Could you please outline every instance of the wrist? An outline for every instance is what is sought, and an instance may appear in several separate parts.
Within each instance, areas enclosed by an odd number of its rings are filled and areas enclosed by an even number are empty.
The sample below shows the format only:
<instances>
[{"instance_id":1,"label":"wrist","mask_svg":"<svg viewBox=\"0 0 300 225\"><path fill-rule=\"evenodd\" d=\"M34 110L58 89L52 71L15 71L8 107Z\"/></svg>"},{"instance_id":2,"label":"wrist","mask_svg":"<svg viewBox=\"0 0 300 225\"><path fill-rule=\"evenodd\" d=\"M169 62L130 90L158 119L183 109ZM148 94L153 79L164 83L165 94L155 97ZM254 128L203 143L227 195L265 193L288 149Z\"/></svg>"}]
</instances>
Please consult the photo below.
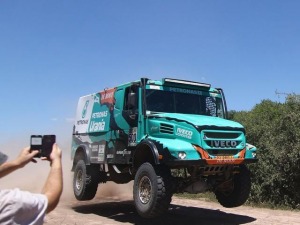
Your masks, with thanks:
<instances>
[{"instance_id":1,"label":"wrist","mask_svg":"<svg viewBox=\"0 0 300 225\"><path fill-rule=\"evenodd\" d=\"M61 159L59 158L60 159L56 159L52 160L50 164L51 168L61 168L62 166Z\"/></svg>"},{"instance_id":2,"label":"wrist","mask_svg":"<svg viewBox=\"0 0 300 225\"><path fill-rule=\"evenodd\" d=\"M10 166L17 169L20 168L24 167L23 166L23 165L20 160L16 159L14 161L13 159L10 163Z\"/></svg>"}]
</instances>

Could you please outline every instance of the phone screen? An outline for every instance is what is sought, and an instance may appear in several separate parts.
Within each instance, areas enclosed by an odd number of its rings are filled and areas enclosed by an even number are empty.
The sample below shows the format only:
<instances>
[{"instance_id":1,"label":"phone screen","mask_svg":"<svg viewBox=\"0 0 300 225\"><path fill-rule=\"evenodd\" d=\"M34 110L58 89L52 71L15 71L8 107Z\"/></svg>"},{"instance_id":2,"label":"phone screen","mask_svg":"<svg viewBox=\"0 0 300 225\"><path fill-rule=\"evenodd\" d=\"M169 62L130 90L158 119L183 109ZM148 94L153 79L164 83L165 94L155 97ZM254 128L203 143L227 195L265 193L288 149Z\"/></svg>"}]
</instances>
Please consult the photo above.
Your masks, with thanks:
<instances>
[{"instance_id":1,"label":"phone screen","mask_svg":"<svg viewBox=\"0 0 300 225\"><path fill-rule=\"evenodd\" d=\"M42 135L31 135L31 144L30 142L31 146L30 149L33 150L41 150L42 146Z\"/></svg>"},{"instance_id":2,"label":"phone screen","mask_svg":"<svg viewBox=\"0 0 300 225\"><path fill-rule=\"evenodd\" d=\"M40 137L32 137L31 140L31 145L42 145L42 138Z\"/></svg>"}]
</instances>

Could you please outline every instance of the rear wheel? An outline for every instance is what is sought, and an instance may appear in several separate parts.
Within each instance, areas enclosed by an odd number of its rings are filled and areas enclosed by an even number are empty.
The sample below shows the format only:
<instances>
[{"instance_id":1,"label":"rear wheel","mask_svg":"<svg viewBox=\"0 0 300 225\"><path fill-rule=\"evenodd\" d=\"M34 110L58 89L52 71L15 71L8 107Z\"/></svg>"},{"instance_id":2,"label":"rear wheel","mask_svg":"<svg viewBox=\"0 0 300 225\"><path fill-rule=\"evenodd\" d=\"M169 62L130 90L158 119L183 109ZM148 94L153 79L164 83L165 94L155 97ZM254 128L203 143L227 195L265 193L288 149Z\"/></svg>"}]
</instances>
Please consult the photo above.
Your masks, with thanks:
<instances>
[{"instance_id":1,"label":"rear wheel","mask_svg":"<svg viewBox=\"0 0 300 225\"><path fill-rule=\"evenodd\" d=\"M85 165L85 164L84 160L79 160L76 165L74 173L73 182L73 191L76 198L76 199L81 201L86 200L91 200L95 195L97 191L98 185L98 172L99 172L96 166L90 165Z\"/></svg>"},{"instance_id":2,"label":"rear wheel","mask_svg":"<svg viewBox=\"0 0 300 225\"><path fill-rule=\"evenodd\" d=\"M246 166L241 164L240 169L240 173L234 175L233 179L230 181L225 182L225 187L227 188L221 188L216 190L215 193L217 199L219 203L223 206L228 208L237 207L243 205L247 200L248 199L251 187L250 172Z\"/></svg>"},{"instance_id":3,"label":"rear wheel","mask_svg":"<svg viewBox=\"0 0 300 225\"><path fill-rule=\"evenodd\" d=\"M172 196L171 183L171 177L170 170L165 167L161 166L156 166L155 168L149 163L143 163L139 168L135 176L133 192L134 201L136 209L139 215L146 218L151 218L156 217L162 214L167 211L171 201Z\"/></svg>"}]
</instances>

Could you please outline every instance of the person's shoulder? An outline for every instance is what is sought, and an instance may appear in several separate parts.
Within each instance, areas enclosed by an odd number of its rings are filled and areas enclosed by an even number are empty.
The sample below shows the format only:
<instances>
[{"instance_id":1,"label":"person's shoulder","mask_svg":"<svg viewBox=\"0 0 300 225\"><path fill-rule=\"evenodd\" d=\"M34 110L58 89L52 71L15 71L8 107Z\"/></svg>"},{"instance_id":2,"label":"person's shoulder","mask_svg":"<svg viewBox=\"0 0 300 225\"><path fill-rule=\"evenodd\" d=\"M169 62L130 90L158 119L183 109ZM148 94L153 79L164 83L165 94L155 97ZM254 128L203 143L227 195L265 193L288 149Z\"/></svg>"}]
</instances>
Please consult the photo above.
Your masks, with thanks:
<instances>
[{"instance_id":1,"label":"person's shoulder","mask_svg":"<svg viewBox=\"0 0 300 225\"><path fill-rule=\"evenodd\" d=\"M1 196L8 195L14 195L20 192L20 189L16 188L12 188L14 189L0 189L0 194Z\"/></svg>"},{"instance_id":2,"label":"person's shoulder","mask_svg":"<svg viewBox=\"0 0 300 225\"><path fill-rule=\"evenodd\" d=\"M47 198L44 194L34 193L27 191L20 190L19 188L15 188L11 189L7 189L1 190L0 188L0 198L1 200L5 199L12 200L19 202L29 202L34 201L47 202Z\"/></svg>"},{"instance_id":3,"label":"person's shoulder","mask_svg":"<svg viewBox=\"0 0 300 225\"><path fill-rule=\"evenodd\" d=\"M13 188L15 189L10 189L0 190L0 212L5 212L5 215L10 215L10 221L28 221L24 224L43 224L43 220L46 213L47 205L48 205L48 201L46 196L42 194L34 193L28 191L24 191L17 188ZM2 224L1 218L2 214L0 214L0 224ZM6 223L9 224L16 224L14 223Z\"/></svg>"}]
</instances>

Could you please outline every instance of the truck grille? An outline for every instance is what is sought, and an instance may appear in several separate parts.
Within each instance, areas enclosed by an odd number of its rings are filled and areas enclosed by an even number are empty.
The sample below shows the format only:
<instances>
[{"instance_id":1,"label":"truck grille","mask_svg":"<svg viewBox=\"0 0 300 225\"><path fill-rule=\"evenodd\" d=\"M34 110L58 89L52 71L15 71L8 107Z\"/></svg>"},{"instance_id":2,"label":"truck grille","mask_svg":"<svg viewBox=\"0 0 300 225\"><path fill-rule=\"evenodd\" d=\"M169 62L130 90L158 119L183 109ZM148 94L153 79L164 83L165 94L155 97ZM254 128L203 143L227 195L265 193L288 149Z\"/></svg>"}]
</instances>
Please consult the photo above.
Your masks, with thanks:
<instances>
[{"instance_id":1,"label":"truck grille","mask_svg":"<svg viewBox=\"0 0 300 225\"><path fill-rule=\"evenodd\" d=\"M245 147L244 138L244 133L240 131L218 131L204 130L201 132L201 136L203 141L203 146L208 153L209 154L213 156L232 156L237 154Z\"/></svg>"},{"instance_id":2,"label":"truck grille","mask_svg":"<svg viewBox=\"0 0 300 225\"><path fill-rule=\"evenodd\" d=\"M208 131L204 132L204 136L207 138L212 139L234 139L238 138L241 134L242 133L229 133L213 132L206 132Z\"/></svg>"}]
</instances>

